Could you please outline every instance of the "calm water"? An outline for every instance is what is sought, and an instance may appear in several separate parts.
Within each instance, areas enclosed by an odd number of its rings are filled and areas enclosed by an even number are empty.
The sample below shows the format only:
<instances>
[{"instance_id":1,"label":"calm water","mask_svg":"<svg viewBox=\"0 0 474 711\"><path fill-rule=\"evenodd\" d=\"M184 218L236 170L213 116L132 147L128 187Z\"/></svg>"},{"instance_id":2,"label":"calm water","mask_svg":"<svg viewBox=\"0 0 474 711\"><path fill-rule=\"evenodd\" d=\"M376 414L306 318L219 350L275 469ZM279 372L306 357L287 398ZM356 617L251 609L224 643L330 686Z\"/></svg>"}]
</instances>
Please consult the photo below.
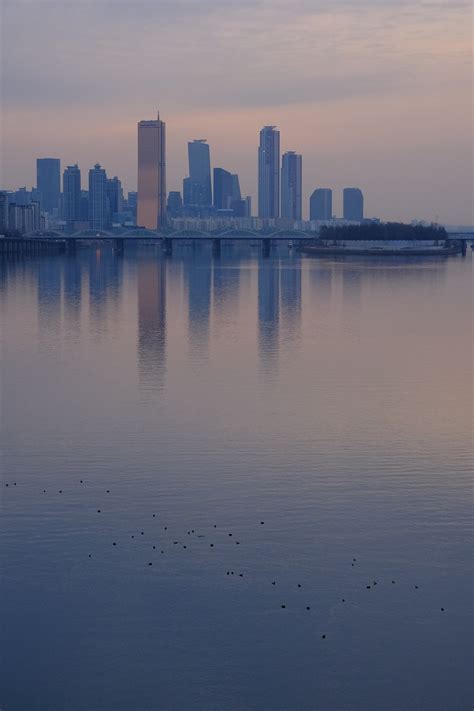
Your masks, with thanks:
<instances>
[{"instance_id":1,"label":"calm water","mask_svg":"<svg viewBox=\"0 0 474 711\"><path fill-rule=\"evenodd\" d=\"M150 246L116 257L108 250L85 249L76 256L1 262L2 377L2 488L1 599L2 711L424 711L471 710L472 620L472 258L443 261L302 260L283 247L264 260L256 248L224 248L218 259L205 247L182 246L167 258Z\"/></svg>"}]
</instances>

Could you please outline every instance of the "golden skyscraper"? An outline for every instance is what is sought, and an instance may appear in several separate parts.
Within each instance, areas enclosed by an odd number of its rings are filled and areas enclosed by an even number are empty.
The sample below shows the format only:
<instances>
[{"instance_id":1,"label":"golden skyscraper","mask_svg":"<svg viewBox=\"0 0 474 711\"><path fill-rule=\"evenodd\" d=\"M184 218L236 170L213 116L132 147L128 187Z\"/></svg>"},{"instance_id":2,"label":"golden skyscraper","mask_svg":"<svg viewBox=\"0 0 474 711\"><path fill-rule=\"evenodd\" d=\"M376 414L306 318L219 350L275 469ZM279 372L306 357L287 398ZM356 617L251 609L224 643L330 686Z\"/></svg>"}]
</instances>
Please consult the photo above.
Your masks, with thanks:
<instances>
[{"instance_id":1,"label":"golden skyscraper","mask_svg":"<svg viewBox=\"0 0 474 711\"><path fill-rule=\"evenodd\" d=\"M166 217L166 150L165 123L161 121L158 114L157 120L143 121L138 122L138 169L137 224L153 230L158 229L164 225Z\"/></svg>"}]
</instances>

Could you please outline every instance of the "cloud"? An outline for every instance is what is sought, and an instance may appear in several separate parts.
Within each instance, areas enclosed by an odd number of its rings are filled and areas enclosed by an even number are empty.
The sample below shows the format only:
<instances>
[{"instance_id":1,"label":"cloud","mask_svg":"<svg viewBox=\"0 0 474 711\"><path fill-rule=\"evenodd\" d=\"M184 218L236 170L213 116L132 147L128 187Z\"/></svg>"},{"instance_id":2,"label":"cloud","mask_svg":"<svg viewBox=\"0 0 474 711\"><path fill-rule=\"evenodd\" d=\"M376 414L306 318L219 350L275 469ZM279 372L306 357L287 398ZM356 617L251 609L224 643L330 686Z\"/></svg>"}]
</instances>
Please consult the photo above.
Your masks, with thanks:
<instances>
[{"instance_id":1,"label":"cloud","mask_svg":"<svg viewBox=\"0 0 474 711\"><path fill-rule=\"evenodd\" d=\"M321 0L181 0L131 3L118 0L40 2L6 0L3 12L3 99L6 107L19 106L34 108L37 104L118 107L123 100L146 103L148 95L160 95L160 103L171 106L266 105L319 100L324 101L352 95L385 94L387 90L426 82L426 61L450 60L445 38L456 36L459 17L465 10L463 3L452 4L382 0L333 0L330 6ZM466 41L456 37L456 44L467 54ZM416 32L416 39L409 42L409 33ZM420 72L420 58L425 64Z\"/></svg>"}]
</instances>

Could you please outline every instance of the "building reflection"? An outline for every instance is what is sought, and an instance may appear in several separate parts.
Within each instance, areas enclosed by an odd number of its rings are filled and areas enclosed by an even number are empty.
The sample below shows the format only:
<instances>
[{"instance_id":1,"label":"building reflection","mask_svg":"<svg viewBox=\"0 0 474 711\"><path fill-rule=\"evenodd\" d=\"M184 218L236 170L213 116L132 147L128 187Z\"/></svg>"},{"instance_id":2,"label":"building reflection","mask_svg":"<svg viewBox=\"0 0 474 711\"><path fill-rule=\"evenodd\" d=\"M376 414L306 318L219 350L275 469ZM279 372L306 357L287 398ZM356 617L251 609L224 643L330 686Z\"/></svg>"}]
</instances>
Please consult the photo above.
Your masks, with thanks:
<instances>
[{"instance_id":1,"label":"building reflection","mask_svg":"<svg viewBox=\"0 0 474 711\"><path fill-rule=\"evenodd\" d=\"M59 329L61 314L62 271L61 260L56 257L38 260L37 281L37 292L38 314L39 325L42 333L47 333L50 328Z\"/></svg>"},{"instance_id":2,"label":"building reflection","mask_svg":"<svg viewBox=\"0 0 474 711\"><path fill-rule=\"evenodd\" d=\"M302 307L302 285L301 260L293 260L289 263L283 262L280 271L280 287L282 335L286 341L293 344L300 334L301 317Z\"/></svg>"},{"instance_id":3,"label":"building reflection","mask_svg":"<svg viewBox=\"0 0 474 711\"><path fill-rule=\"evenodd\" d=\"M123 277L123 259L116 258L108 249L97 249L92 251L89 256L89 303L91 323L98 335L105 327L107 319L111 314L111 310L117 309L120 301Z\"/></svg>"},{"instance_id":4,"label":"building reflection","mask_svg":"<svg viewBox=\"0 0 474 711\"><path fill-rule=\"evenodd\" d=\"M279 263L265 259L260 259L258 270L258 342L260 363L264 370L271 371L276 366L278 358L279 338L280 274Z\"/></svg>"},{"instance_id":5,"label":"building reflection","mask_svg":"<svg viewBox=\"0 0 474 711\"><path fill-rule=\"evenodd\" d=\"M240 275L241 271L239 258L233 256L229 259L221 258L213 261L213 304L214 312L218 317L237 312L238 308L240 284Z\"/></svg>"},{"instance_id":6,"label":"building reflection","mask_svg":"<svg viewBox=\"0 0 474 711\"><path fill-rule=\"evenodd\" d=\"M188 337L192 360L201 359L207 359L209 343L211 296L212 276L212 264L209 252L205 246L193 245L192 256L184 261L184 269L183 274L188 296Z\"/></svg>"},{"instance_id":7,"label":"building reflection","mask_svg":"<svg viewBox=\"0 0 474 711\"><path fill-rule=\"evenodd\" d=\"M79 328L81 311L82 295L82 265L81 260L74 256L70 256L65 259L63 266L63 291L64 313L67 324L69 328Z\"/></svg>"},{"instance_id":8,"label":"building reflection","mask_svg":"<svg viewBox=\"0 0 474 711\"><path fill-rule=\"evenodd\" d=\"M161 389L164 384L166 373L166 299L167 263L165 259L146 259L138 262L137 276L138 286L138 359L139 379L141 384L150 387Z\"/></svg>"}]
</instances>

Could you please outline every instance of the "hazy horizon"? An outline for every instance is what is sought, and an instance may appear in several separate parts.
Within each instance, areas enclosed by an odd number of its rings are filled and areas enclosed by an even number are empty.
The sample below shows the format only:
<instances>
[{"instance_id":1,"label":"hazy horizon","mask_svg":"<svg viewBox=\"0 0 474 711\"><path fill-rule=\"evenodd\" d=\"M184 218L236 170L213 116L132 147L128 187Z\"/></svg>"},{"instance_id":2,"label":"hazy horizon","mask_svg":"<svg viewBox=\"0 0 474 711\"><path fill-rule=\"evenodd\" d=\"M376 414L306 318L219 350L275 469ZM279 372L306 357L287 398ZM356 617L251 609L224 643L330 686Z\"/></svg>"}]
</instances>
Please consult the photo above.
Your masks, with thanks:
<instances>
[{"instance_id":1,"label":"hazy horizon","mask_svg":"<svg viewBox=\"0 0 474 711\"><path fill-rule=\"evenodd\" d=\"M472 224L472 13L469 2L407 2L403 0L337 0L330 3L319 0L226 1L206 0L198 4L191 0L126 3L119 0L42 2L4 0L2 7L2 95L3 111L1 187L8 189L35 185L35 158L52 155L61 158L62 167L78 162L85 187L88 169L100 161L110 176L119 175L126 191L136 189L136 136L138 120L154 118L158 109L167 126L168 190L182 190L182 180L187 174L187 140L204 137L210 142L212 165L239 173L243 195L252 194L254 213L256 201L258 131L267 123L280 128L282 153L291 149L303 154L304 212L307 216L309 195L317 187L331 187L335 192L334 214L341 215L342 187L356 185L364 190L367 215L390 219L420 219Z\"/></svg>"}]
</instances>

